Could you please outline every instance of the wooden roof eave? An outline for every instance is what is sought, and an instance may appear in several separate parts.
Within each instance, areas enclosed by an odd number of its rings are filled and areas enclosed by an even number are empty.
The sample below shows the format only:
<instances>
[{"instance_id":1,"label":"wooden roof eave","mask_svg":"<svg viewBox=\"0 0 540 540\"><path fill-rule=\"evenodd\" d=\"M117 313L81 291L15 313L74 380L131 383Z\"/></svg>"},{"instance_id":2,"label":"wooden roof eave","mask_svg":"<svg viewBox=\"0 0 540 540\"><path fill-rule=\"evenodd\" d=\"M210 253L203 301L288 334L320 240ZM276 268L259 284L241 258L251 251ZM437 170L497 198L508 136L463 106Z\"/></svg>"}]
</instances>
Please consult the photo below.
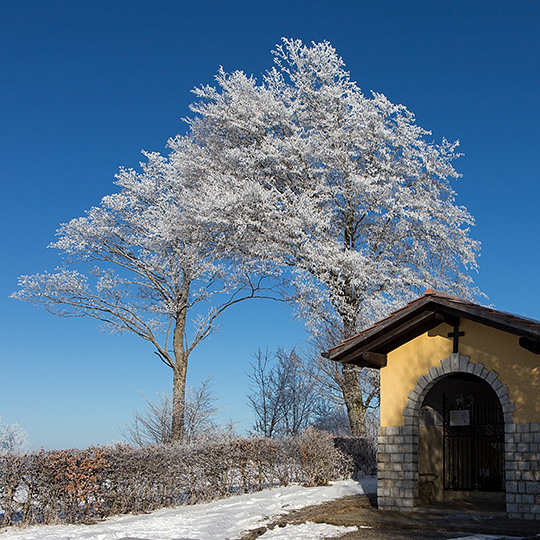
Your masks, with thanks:
<instances>
[{"instance_id":1,"label":"wooden roof eave","mask_svg":"<svg viewBox=\"0 0 540 540\"><path fill-rule=\"evenodd\" d=\"M452 326L458 325L461 317L500 330L511 333L520 337L520 346L536 354L540 354L540 329L532 328L530 322L502 312L491 311L487 308L461 302L451 298L424 296L376 325L336 346L323 355L330 359L342 363L351 363L359 366L379 369L385 366L387 353L444 322Z\"/></svg>"},{"instance_id":2,"label":"wooden roof eave","mask_svg":"<svg viewBox=\"0 0 540 540\"><path fill-rule=\"evenodd\" d=\"M450 300L442 298L437 301L443 308L444 313L450 316L467 319L493 328L536 341L540 338L540 329L536 331L532 329L529 322L513 317L509 314L487 312L483 306L475 306L464 304L458 307Z\"/></svg>"},{"instance_id":3,"label":"wooden roof eave","mask_svg":"<svg viewBox=\"0 0 540 540\"><path fill-rule=\"evenodd\" d=\"M401 313L392 315L370 328L346 340L342 343L328 350L327 357L333 360L339 361L339 358L347 354L356 348L358 344L364 344L379 335L402 325L404 320L407 320L410 314L410 310L406 308L400 309ZM428 297L422 297L418 302L418 307L420 311L427 303Z\"/></svg>"},{"instance_id":4,"label":"wooden roof eave","mask_svg":"<svg viewBox=\"0 0 540 540\"><path fill-rule=\"evenodd\" d=\"M381 368L385 366L387 353L419 335L436 327L445 321L444 315L434 310L424 310L411 317L407 317L400 321L394 321L377 329L371 336L365 335L361 341L355 339L345 343L340 347L329 351L328 358L341 363L351 363L363 367Z\"/></svg>"}]
</instances>

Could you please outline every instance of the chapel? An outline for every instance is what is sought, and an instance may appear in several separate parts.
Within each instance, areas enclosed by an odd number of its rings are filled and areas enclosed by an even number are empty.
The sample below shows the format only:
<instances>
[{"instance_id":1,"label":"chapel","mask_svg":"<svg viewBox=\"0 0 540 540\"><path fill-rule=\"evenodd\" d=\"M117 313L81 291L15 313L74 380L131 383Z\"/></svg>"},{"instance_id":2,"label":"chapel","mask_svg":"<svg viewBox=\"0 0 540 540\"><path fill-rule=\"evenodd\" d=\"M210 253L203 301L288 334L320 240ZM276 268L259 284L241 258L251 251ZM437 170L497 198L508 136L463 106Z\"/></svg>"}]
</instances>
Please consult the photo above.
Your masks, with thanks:
<instances>
[{"instance_id":1,"label":"chapel","mask_svg":"<svg viewBox=\"0 0 540 540\"><path fill-rule=\"evenodd\" d=\"M428 289L425 294L357 335L330 349L327 354L331 360L380 370L380 425L378 439L378 505L380 509L412 510L424 507L465 504L472 507L498 509L513 518L540 519L540 322L487 307Z\"/></svg>"}]
</instances>

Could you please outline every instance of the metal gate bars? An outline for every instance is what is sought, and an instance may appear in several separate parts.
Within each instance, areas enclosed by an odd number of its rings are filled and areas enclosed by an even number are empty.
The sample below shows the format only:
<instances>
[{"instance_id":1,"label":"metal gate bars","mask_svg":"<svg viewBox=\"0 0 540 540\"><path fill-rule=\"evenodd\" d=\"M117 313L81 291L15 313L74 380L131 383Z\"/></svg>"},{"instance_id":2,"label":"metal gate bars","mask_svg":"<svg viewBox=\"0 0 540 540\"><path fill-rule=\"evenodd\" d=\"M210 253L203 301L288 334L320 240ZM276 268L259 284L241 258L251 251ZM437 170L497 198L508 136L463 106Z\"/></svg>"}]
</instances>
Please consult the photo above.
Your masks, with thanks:
<instances>
[{"instance_id":1,"label":"metal gate bars","mask_svg":"<svg viewBox=\"0 0 540 540\"><path fill-rule=\"evenodd\" d=\"M465 401L459 393L454 399L448 399L446 395L443 396L443 467L444 489L452 491L504 491L504 421L501 407L499 403L489 403L475 404L470 396Z\"/></svg>"}]
</instances>

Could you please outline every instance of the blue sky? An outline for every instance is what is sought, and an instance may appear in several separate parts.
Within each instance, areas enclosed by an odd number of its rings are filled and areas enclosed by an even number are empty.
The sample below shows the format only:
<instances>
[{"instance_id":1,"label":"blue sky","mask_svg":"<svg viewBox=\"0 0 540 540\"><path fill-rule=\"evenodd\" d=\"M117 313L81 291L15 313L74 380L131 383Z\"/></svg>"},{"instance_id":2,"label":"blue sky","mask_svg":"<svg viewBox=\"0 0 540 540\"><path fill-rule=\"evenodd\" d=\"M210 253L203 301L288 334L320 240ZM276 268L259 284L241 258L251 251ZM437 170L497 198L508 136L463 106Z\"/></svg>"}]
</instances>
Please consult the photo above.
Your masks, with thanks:
<instances>
[{"instance_id":1,"label":"blue sky","mask_svg":"<svg viewBox=\"0 0 540 540\"><path fill-rule=\"evenodd\" d=\"M228 71L239 69L258 76L272 65L271 50L282 36L311 41L329 40L344 59L352 77L364 91L383 92L391 101L404 104L436 141L460 139L463 156L455 164L463 177L454 183L459 199L478 221L471 235L483 243L476 282L496 308L540 319L540 203L540 2L534 0L438 1L276 1L272 2L214 1L75 1L23 2L4 0L0 9L0 183L1 187L0 344L0 415L26 429L33 448L81 447L121 440L119 429L144 402L138 392L150 397L171 387L171 373L153 354L151 346L133 336L102 334L93 320L57 318L30 305L10 299L19 275L53 269L60 262L56 252L47 249L59 224L80 215L114 189L113 178L119 166L137 167L141 150L164 151L167 138L184 131L193 86L210 83L221 64ZM224 419L231 418L244 430L252 421L246 403L248 364L257 348L302 346L306 337L301 324L280 304L254 302L230 311L222 322L222 330L193 353L187 383L193 386L213 373Z\"/></svg>"}]
</instances>

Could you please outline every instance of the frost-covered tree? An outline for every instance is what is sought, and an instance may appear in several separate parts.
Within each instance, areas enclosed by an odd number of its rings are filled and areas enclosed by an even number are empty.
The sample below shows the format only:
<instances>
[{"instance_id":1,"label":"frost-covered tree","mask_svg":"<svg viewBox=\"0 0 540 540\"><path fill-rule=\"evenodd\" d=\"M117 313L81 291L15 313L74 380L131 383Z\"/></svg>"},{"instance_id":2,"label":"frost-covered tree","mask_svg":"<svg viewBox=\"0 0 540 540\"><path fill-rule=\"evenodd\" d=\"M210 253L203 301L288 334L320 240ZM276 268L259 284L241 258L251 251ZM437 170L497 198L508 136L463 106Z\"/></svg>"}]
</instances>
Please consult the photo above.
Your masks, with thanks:
<instances>
[{"instance_id":1,"label":"frost-covered tree","mask_svg":"<svg viewBox=\"0 0 540 540\"><path fill-rule=\"evenodd\" d=\"M354 384L356 398L354 402L356 406L355 414L361 429L355 433L361 436L372 436L377 433L380 390L380 375L379 370L370 368L349 370L339 363L330 360L321 354L321 351L326 351L331 347L342 340L342 329L336 325L319 331L313 335L307 354L311 373L316 382L317 390L322 398L339 410L345 405L344 390L350 384Z\"/></svg>"},{"instance_id":2,"label":"frost-covered tree","mask_svg":"<svg viewBox=\"0 0 540 540\"><path fill-rule=\"evenodd\" d=\"M127 442L133 445L140 446L167 444L172 442L172 428L173 400L170 394L161 393L153 400L142 396L146 403L146 408L142 411L138 410L133 412L133 420L121 432ZM184 441L189 444L201 439L210 437L219 433L220 429L215 422L215 416L218 410L216 402L217 398L212 388L212 380L210 376L197 387L190 387L186 388L184 431Z\"/></svg>"},{"instance_id":3,"label":"frost-covered tree","mask_svg":"<svg viewBox=\"0 0 540 540\"><path fill-rule=\"evenodd\" d=\"M248 374L250 381L250 391L248 395L248 404L255 416L254 431L257 435L262 435L266 437L283 436L298 436L310 423L320 400L315 390L314 381L306 367L303 358L298 355L294 349L288 352L283 349L279 349L273 356L268 350L263 353L260 349L254 356L255 361L251 363L251 370Z\"/></svg>"},{"instance_id":4,"label":"frost-covered tree","mask_svg":"<svg viewBox=\"0 0 540 540\"><path fill-rule=\"evenodd\" d=\"M429 287L470 297L473 284L468 272L476 267L477 243L468 236L473 219L464 207L456 205L450 181L459 176L453 167L457 144L444 140L438 145L429 139L431 133L416 125L414 115L402 105L393 104L380 92L365 96L344 68L344 63L328 42L305 45L299 41L286 39L274 51L275 66L259 81L239 71L229 74L221 70L216 77L216 87L207 86L196 89L197 102L192 106L191 135L205 150L206 167L224 183L246 186L253 202L243 215L244 226L260 240L251 242L251 252L262 259L270 258L292 269L296 307L314 333L338 330L338 340L350 337L366 325ZM361 388L359 369L343 365L339 381L354 436L364 434L365 396Z\"/></svg>"},{"instance_id":5,"label":"frost-covered tree","mask_svg":"<svg viewBox=\"0 0 540 540\"><path fill-rule=\"evenodd\" d=\"M28 436L25 430L16 423L10 424L2 424L2 418L0 415L0 456L8 454L14 454L19 455L24 453L28 448L29 444L27 438Z\"/></svg>"},{"instance_id":6,"label":"frost-covered tree","mask_svg":"<svg viewBox=\"0 0 540 540\"><path fill-rule=\"evenodd\" d=\"M107 330L133 333L152 344L157 355L173 372L172 422L171 435L172 441L182 441L184 432L186 376L189 356L198 345L215 330L216 320L225 309L247 298L273 297L273 291L266 289L265 270L250 257L238 257L231 247L243 244L243 231L227 218L228 211L235 215L239 193L230 201L222 185L198 167L194 155L199 151L188 138L179 137L170 141L171 153L167 158L155 153L146 153L147 161L141 164L141 172L122 169L117 176L118 193L104 197L100 205L89 210L86 215L62 225L58 231L59 239L49 246L60 250L65 264L54 272L23 276L19 279L21 288L13 297L39 304L52 313L62 316L88 316L100 320Z\"/></svg>"}]
</instances>

